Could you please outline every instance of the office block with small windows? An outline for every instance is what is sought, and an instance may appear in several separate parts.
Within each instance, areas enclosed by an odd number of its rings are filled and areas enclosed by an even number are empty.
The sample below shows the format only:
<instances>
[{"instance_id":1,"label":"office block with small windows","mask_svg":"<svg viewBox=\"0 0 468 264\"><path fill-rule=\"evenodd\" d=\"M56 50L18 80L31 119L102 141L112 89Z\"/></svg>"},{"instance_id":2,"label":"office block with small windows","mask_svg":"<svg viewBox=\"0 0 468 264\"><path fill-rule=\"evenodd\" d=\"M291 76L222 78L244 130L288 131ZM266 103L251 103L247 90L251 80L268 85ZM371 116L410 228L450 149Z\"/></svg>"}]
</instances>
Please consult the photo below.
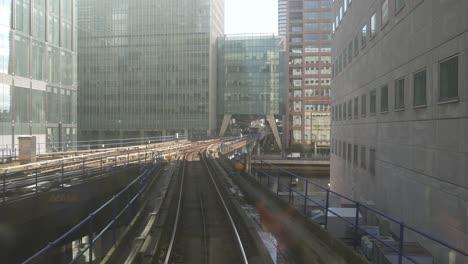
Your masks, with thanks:
<instances>
[{"instance_id":1,"label":"office block with small windows","mask_svg":"<svg viewBox=\"0 0 468 264\"><path fill-rule=\"evenodd\" d=\"M466 20L468 1L408 0L353 1L343 0L333 3L334 29L332 44L333 78L332 83L332 130L331 189L347 195L408 224L419 228L439 239L463 247L463 241L467 242L468 217L466 213L468 192L467 172L468 156L468 69L468 24ZM467 259L415 236L407 238L417 240L432 252L439 263L465 263ZM397 231L397 226L391 226L392 232Z\"/></svg>"}]
</instances>

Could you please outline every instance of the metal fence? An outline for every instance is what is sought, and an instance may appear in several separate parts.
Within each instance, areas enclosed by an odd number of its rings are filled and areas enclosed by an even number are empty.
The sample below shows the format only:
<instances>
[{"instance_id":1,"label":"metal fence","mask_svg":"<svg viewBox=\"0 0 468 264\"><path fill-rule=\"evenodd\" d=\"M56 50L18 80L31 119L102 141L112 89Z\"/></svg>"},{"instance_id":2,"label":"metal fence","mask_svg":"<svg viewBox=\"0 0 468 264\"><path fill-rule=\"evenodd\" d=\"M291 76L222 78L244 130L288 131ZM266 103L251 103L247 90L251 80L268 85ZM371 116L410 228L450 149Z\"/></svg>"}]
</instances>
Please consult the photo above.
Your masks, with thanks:
<instances>
[{"instance_id":1,"label":"metal fence","mask_svg":"<svg viewBox=\"0 0 468 264\"><path fill-rule=\"evenodd\" d=\"M36 146L36 153L41 154L59 152L68 152L88 150L96 150L103 149L124 147L141 145L161 143L180 140L205 139L207 138L191 136L189 137L181 135L177 136L172 136L149 137L137 138L113 139L84 141L68 142L59 142L37 143ZM12 148L11 145L0 145L0 162L6 163L17 160L19 147L16 143Z\"/></svg>"},{"instance_id":2,"label":"metal fence","mask_svg":"<svg viewBox=\"0 0 468 264\"><path fill-rule=\"evenodd\" d=\"M24 195L36 195L42 192L51 190L55 188L66 188L65 183L71 179L77 178L86 179L88 175L108 173L108 172L116 169L121 166L126 166L132 163L141 164L145 164L152 159L157 158L161 155L161 151L154 151L148 152L136 153L138 157L134 159L127 154L122 155L116 154L111 156L87 159L78 159L65 162L62 161L58 163L45 166L41 166L41 168L32 168L19 172L5 172L1 175L0 188L2 205L13 200L17 197L21 198ZM120 157L124 157L125 163L117 162ZM88 164L94 164L96 167L87 168ZM68 170L65 168L77 168L73 170Z\"/></svg>"},{"instance_id":3,"label":"metal fence","mask_svg":"<svg viewBox=\"0 0 468 264\"><path fill-rule=\"evenodd\" d=\"M343 238L374 263L385 263L382 254L377 252L377 248L390 259L388 263L414 263L418 264L435 263L468 263L468 254L466 249L462 249L422 231L418 228L408 225L369 206L319 185L301 176L293 174L275 165L261 161L252 163L252 173L257 174L257 179L260 183L268 186L278 197L282 194L287 195L287 201L310 220L315 219L327 232L336 233L330 225L331 217L335 218L347 228ZM332 203L338 200L347 202L347 207L352 208L354 215L350 217L339 212L340 208L332 208ZM367 246L362 244L368 240L373 244L371 252L366 251ZM380 230L387 229L388 236L380 236ZM318 208L315 211L309 208Z\"/></svg>"},{"instance_id":4,"label":"metal fence","mask_svg":"<svg viewBox=\"0 0 468 264\"><path fill-rule=\"evenodd\" d=\"M45 263L55 263L54 258L54 251L65 241L72 240L77 237L78 232L87 228L87 232L88 244L77 253L73 258L70 263L76 263L87 257L84 261L91 263L93 262L93 252L97 240L101 238L106 234L112 237L112 247L119 239L118 227L130 222L134 215L141 207L141 201L142 196L149 187L153 177L159 169L161 164L159 160L154 158L150 161L143 165L140 169L140 175L120 192L87 217L56 240L51 242L45 247L34 255L22 263L34 263L38 262ZM99 229L96 219L107 219L104 228Z\"/></svg>"}]
</instances>

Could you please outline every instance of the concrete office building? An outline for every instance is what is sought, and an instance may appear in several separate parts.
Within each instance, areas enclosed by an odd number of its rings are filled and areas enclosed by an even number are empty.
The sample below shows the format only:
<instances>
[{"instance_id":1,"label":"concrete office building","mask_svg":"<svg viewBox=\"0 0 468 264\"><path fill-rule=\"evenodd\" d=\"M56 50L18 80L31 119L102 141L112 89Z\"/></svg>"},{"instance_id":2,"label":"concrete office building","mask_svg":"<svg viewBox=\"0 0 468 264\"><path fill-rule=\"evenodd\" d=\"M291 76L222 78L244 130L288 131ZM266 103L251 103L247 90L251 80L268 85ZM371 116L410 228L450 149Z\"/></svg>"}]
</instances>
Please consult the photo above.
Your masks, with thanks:
<instances>
[{"instance_id":1,"label":"concrete office building","mask_svg":"<svg viewBox=\"0 0 468 264\"><path fill-rule=\"evenodd\" d=\"M334 2L335 29L332 42L333 78L332 85L333 89L332 104L333 110L331 172L331 189L358 200L454 245L466 250L468 243L468 166L468 53L468 1L454 0L368 0L356 1L340 0ZM441 263L466 263L467 259L420 240ZM393 225L389 228L398 236L398 227ZM416 239L410 232L404 239Z\"/></svg>"},{"instance_id":2,"label":"concrete office building","mask_svg":"<svg viewBox=\"0 0 468 264\"><path fill-rule=\"evenodd\" d=\"M283 148L278 130L276 119L281 119L280 104L280 76L279 69L281 42L281 38L271 35L264 35L256 34L254 35L230 35L222 37L218 39L218 88L217 92L218 98L218 114L222 120L220 130L220 136L224 135L233 118L237 120L248 122L261 118L267 118L279 149Z\"/></svg>"},{"instance_id":3,"label":"concrete office building","mask_svg":"<svg viewBox=\"0 0 468 264\"><path fill-rule=\"evenodd\" d=\"M53 149L76 141L76 99L76 16L74 0L2 0L0 4L0 149L5 150L18 143L18 137L28 135L36 136L38 145L37 150L42 152L46 148Z\"/></svg>"},{"instance_id":4,"label":"concrete office building","mask_svg":"<svg viewBox=\"0 0 468 264\"><path fill-rule=\"evenodd\" d=\"M308 146L313 145L328 149L330 140L330 112L331 56L331 43L332 23L331 0L314 1L296 0L288 0L287 15L287 41L288 71L288 94L286 120L286 145L301 144Z\"/></svg>"},{"instance_id":5,"label":"concrete office building","mask_svg":"<svg viewBox=\"0 0 468 264\"><path fill-rule=\"evenodd\" d=\"M190 135L197 134L214 134L216 129L216 38L224 33L224 0L99 0L80 0L78 4L79 22L79 50L78 67L80 88L79 99L79 125L80 138L84 140L144 137L180 134Z\"/></svg>"}]
</instances>

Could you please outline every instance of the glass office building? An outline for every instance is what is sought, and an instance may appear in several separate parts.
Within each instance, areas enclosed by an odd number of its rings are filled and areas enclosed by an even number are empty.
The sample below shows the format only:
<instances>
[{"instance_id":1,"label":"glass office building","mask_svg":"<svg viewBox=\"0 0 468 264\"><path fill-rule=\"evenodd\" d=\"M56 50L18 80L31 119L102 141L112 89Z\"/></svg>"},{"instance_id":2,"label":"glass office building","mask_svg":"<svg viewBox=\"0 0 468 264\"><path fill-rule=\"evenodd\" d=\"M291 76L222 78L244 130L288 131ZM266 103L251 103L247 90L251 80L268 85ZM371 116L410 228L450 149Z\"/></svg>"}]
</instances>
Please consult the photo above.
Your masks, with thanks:
<instances>
[{"instance_id":1,"label":"glass office building","mask_svg":"<svg viewBox=\"0 0 468 264\"><path fill-rule=\"evenodd\" d=\"M217 95L218 99L218 115L224 119L221 125L220 133L222 136L231 118L243 116L252 117L254 116L271 118L273 121L280 113L280 75L279 70L281 39L273 35L256 35L235 35L220 37L218 41L218 77L217 81L218 85Z\"/></svg>"},{"instance_id":2,"label":"glass office building","mask_svg":"<svg viewBox=\"0 0 468 264\"><path fill-rule=\"evenodd\" d=\"M79 106L80 138L88 140L158 136L179 133L188 135L213 133L216 126L215 68L216 58L216 38L224 32L224 1L220 0L99 0L81 0L78 5L79 21L79 52L78 67L80 87Z\"/></svg>"},{"instance_id":3,"label":"glass office building","mask_svg":"<svg viewBox=\"0 0 468 264\"><path fill-rule=\"evenodd\" d=\"M13 144L17 144L17 136L32 135L37 136L38 150L44 151L46 142L49 149L72 143L76 140L77 93L76 84L76 23L75 0L0 0L0 144L2 149L10 149Z\"/></svg>"},{"instance_id":4,"label":"glass office building","mask_svg":"<svg viewBox=\"0 0 468 264\"><path fill-rule=\"evenodd\" d=\"M272 35L252 35L238 36L235 35L218 38L218 114L222 115L226 114L243 115L266 115L270 114L279 115L279 38Z\"/></svg>"}]
</instances>

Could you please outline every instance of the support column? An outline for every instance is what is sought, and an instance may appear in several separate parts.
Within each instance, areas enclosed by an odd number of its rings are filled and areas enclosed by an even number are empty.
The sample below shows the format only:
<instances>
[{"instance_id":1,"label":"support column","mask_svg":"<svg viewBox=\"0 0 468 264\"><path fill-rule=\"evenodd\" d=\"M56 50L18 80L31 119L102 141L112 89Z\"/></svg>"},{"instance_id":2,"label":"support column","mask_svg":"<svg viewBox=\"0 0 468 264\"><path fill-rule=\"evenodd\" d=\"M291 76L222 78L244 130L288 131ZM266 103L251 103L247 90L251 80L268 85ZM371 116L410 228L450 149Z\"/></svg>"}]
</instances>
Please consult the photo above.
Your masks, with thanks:
<instances>
[{"instance_id":1,"label":"support column","mask_svg":"<svg viewBox=\"0 0 468 264\"><path fill-rule=\"evenodd\" d=\"M274 115L268 115L266 116L269 123L274 136L277 144L280 150L283 150L281 140L279 136L278 128L277 127L276 120L274 117Z\"/></svg>"},{"instance_id":2,"label":"support column","mask_svg":"<svg viewBox=\"0 0 468 264\"><path fill-rule=\"evenodd\" d=\"M219 136L222 137L223 137L229 124L231 120L232 115L230 114L225 114L223 118L223 120Z\"/></svg>"}]
</instances>

